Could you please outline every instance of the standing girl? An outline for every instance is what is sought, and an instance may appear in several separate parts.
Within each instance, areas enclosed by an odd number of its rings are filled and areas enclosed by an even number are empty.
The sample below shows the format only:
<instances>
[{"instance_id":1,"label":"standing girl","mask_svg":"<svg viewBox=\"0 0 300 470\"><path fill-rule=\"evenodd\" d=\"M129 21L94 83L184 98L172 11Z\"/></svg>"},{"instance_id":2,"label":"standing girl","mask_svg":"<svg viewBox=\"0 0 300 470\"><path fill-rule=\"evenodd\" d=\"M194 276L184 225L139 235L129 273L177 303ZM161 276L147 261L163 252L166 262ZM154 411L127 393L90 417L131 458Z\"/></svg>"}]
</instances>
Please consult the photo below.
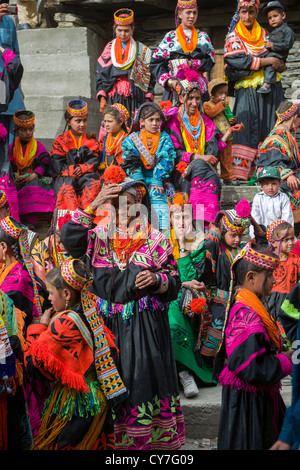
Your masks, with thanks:
<instances>
[{"instance_id":1,"label":"standing girl","mask_svg":"<svg viewBox=\"0 0 300 470\"><path fill-rule=\"evenodd\" d=\"M112 165L120 166L123 163L122 150L121 144L128 134L126 123L129 117L129 114L126 108L120 103L116 103L105 109L103 115L104 126L106 131L106 134L100 138L99 144L100 148L100 159L102 152L102 157L99 168L100 175L101 173L102 175L106 168Z\"/></svg>"},{"instance_id":2,"label":"standing girl","mask_svg":"<svg viewBox=\"0 0 300 470\"><path fill-rule=\"evenodd\" d=\"M218 443L218 450L267 450L273 445L277 438L283 421L285 406L280 394L281 380L292 372L292 363L291 359L293 350L287 350L283 342L276 324L261 302L261 298L270 294L274 283L273 273L278 265L278 257L267 250L248 243L235 259L232 268L232 279L226 317L225 326L222 337L222 344L217 356L216 369L222 388L222 401L219 428ZM234 297L234 290L237 286L238 290Z\"/></svg>"},{"instance_id":3,"label":"standing girl","mask_svg":"<svg viewBox=\"0 0 300 470\"><path fill-rule=\"evenodd\" d=\"M113 362L108 342L112 345L112 338L106 336L102 321L88 292L88 286L91 281L90 274L84 263L79 260L70 260L48 272L46 280L49 297L53 307L45 311L38 324L32 326L28 329L26 345L26 363L36 368L49 380L54 381L54 387L45 405L41 427L33 449L42 450L79 450L114 449L114 434L108 429L108 400L118 398L125 389Z\"/></svg>"},{"instance_id":4,"label":"standing girl","mask_svg":"<svg viewBox=\"0 0 300 470\"><path fill-rule=\"evenodd\" d=\"M279 256L279 263L278 267L273 273L276 283L272 289L272 294L264 299L264 303L272 317L277 321L281 306L287 296L300 279L300 257L291 252L293 251L295 244L295 237L293 225L283 220L279 220L270 225L267 234L267 239L274 253Z\"/></svg>"},{"instance_id":5,"label":"standing girl","mask_svg":"<svg viewBox=\"0 0 300 470\"><path fill-rule=\"evenodd\" d=\"M53 144L51 152L50 167L50 173L54 180L54 189L56 197L56 208L61 209L75 210L79 206L85 209L96 196L99 190L99 173L97 169L99 165L100 156L99 151L99 143L94 135L86 133L88 122L88 107L86 102L78 99L69 101L65 114L65 119L68 130L57 137Z\"/></svg>"},{"instance_id":6,"label":"standing girl","mask_svg":"<svg viewBox=\"0 0 300 470\"><path fill-rule=\"evenodd\" d=\"M209 99L207 92L208 82L203 72L209 72L215 64L215 53L209 37L206 33L198 31L194 26L198 16L197 0L191 0L184 1L178 0L175 15L175 20L177 29L167 33L153 54L151 62L151 70L156 80L165 89L162 100L170 100L174 105L178 97L176 88L182 69L194 76L196 71L197 81L201 90L201 94L204 100ZM190 79L188 81L196 81Z\"/></svg>"},{"instance_id":7,"label":"standing girl","mask_svg":"<svg viewBox=\"0 0 300 470\"><path fill-rule=\"evenodd\" d=\"M133 39L134 25L134 12L128 8L124 8L115 12L114 17L114 32L115 38L107 44L97 63L97 76L96 89L97 97L100 103L100 113L103 113L106 107L114 103L121 103L128 110L130 118L127 123L129 125L140 105L146 101L153 101L154 87L155 83L151 75L150 70L151 50L143 44Z\"/></svg>"},{"instance_id":8,"label":"standing girl","mask_svg":"<svg viewBox=\"0 0 300 470\"><path fill-rule=\"evenodd\" d=\"M14 174L18 193L19 215L26 217L28 222L32 221L28 216L33 213L52 213L55 207L56 200L54 192L52 188L51 181L48 177L49 173L50 156L46 148L38 141L34 138L35 120L35 114L30 111L22 110L14 113L13 119L15 124L14 133L15 137L13 142L9 147L9 156Z\"/></svg>"},{"instance_id":9,"label":"standing girl","mask_svg":"<svg viewBox=\"0 0 300 470\"><path fill-rule=\"evenodd\" d=\"M159 227L163 229L167 229L169 224L167 199L169 186L167 185L175 162L176 154L174 146L170 137L166 131L161 132L160 129L161 124L165 119L164 113L156 103L144 103L139 109L133 126L133 130L137 127L140 131L130 133L126 138L122 144L124 162L122 167L126 172L128 176L135 180L144 181L149 189L152 204L159 218Z\"/></svg>"}]
</instances>

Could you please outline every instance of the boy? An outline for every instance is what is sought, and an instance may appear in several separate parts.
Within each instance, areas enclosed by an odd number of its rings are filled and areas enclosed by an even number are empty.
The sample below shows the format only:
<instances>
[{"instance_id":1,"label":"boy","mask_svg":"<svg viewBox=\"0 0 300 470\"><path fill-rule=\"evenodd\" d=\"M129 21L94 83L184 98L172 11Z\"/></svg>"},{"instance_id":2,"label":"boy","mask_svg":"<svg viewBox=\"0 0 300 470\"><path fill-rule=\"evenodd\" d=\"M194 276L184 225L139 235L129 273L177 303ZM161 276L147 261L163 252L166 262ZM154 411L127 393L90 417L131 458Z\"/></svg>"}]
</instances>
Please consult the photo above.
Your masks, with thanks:
<instances>
[{"instance_id":1,"label":"boy","mask_svg":"<svg viewBox=\"0 0 300 470\"><path fill-rule=\"evenodd\" d=\"M294 227L294 220L289 197L280 190L281 182L281 178L279 169L275 167L260 167L257 172L257 180L263 190L256 194L253 200L251 214L254 219L259 225L263 225L267 230L271 224L277 220L283 219L288 222ZM252 239L254 236L253 226L250 226L249 232Z\"/></svg>"},{"instance_id":2,"label":"boy","mask_svg":"<svg viewBox=\"0 0 300 470\"><path fill-rule=\"evenodd\" d=\"M229 131L230 127L236 124L236 117L234 117L229 107L228 100L228 84L221 79L213 79L208 86L208 91L210 95L210 101L205 102L203 105L203 114L210 118L221 132L223 136ZM236 179L232 169L232 136L230 135L226 142L227 146L220 154L220 163L221 171L220 176L223 180L223 183L227 185L239 185L239 183Z\"/></svg>"},{"instance_id":3,"label":"boy","mask_svg":"<svg viewBox=\"0 0 300 470\"><path fill-rule=\"evenodd\" d=\"M269 39L266 41L265 46L270 52L269 56L277 57L284 62L286 62L289 52L293 45L296 39L296 35L295 34L285 21L286 17L285 7L278 1L270 1L263 10L267 15L269 24L272 29L269 35ZM271 85L276 82L276 72L272 66L265 67L265 74L264 83L257 92L266 94L271 91Z\"/></svg>"}]
</instances>

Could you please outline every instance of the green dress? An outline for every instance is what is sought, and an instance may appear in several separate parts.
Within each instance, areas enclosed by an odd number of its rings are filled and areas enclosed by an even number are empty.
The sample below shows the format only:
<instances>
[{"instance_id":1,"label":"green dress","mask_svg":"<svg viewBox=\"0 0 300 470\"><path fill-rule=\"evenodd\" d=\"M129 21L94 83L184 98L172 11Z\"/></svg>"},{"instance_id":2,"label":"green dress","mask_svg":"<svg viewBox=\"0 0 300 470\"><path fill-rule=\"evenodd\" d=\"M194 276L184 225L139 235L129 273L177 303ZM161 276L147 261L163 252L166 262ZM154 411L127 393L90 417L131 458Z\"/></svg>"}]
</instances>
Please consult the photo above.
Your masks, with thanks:
<instances>
[{"instance_id":1,"label":"green dress","mask_svg":"<svg viewBox=\"0 0 300 470\"><path fill-rule=\"evenodd\" d=\"M205 357L201 356L201 338L199 338L199 327L200 319L198 315L190 316L182 312L180 305L182 297L182 290L180 290L177 299L170 303L168 313L170 327L173 346L178 372L188 369L193 373L198 385L212 385L216 383L212 378L213 372L212 364ZM190 281L194 279L199 280L205 262L206 254L205 244L203 243L204 235L199 232L194 237L189 254L182 258L176 259L180 276L181 282ZM170 240L170 232L165 234Z\"/></svg>"}]
</instances>

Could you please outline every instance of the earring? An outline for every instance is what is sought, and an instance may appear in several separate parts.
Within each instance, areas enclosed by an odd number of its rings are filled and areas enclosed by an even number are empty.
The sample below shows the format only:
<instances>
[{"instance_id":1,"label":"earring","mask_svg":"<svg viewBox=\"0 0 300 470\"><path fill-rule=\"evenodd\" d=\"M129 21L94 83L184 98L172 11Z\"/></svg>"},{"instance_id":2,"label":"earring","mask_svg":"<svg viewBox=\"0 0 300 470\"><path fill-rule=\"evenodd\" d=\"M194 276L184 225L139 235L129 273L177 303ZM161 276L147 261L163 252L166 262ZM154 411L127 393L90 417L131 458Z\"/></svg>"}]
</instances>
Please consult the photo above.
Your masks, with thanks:
<instances>
[{"instance_id":1,"label":"earring","mask_svg":"<svg viewBox=\"0 0 300 470\"><path fill-rule=\"evenodd\" d=\"M65 310L67 310L69 305L68 302L68 300L66 300L65 306Z\"/></svg>"}]
</instances>

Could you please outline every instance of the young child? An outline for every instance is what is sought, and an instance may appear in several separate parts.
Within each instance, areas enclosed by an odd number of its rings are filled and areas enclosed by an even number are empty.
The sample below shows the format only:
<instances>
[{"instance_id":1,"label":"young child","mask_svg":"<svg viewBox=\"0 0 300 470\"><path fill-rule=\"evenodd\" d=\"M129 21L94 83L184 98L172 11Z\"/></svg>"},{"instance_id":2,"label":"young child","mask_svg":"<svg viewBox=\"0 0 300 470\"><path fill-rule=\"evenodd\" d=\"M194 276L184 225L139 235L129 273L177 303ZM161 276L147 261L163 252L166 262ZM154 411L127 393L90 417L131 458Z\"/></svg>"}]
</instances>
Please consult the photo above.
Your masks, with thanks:
<instances>
[{"instance_id":1,"label":"young child","mask_svg":"<svg viewBox=\"0 0 300 470\"><path fill-rule=\"evenodd\" d=\"M265 44L265 46L270 52L269 56L280 58L283 62L286 62L290 49L292 48L296 38L295 34L285 21L286 17L285 7L278 1L272 1L267 3L267 4L263 11L267 14L269 24L272 29L269 33L269 37ZM258 89L258 93L268 94L271 90L271 85L276 82L276 72L272 66L267 66L264 71L264 84Z\"/></svg>"},{"instance_id":2,"label":"young child","mask_svg":"<svg viewBox=\"0 0 300 470\"><path fill-rule=\"evenodd\" d=\"M99 142L100 150L100 158L102 152L102 158L99 167L99 171L101 175L104 173L105 169L112 165L120 166L123 162L122 149L121 144L126 137L128 133L126 122L129 118L129 114L126 108L122 104L116 103L105 109L103 115L104 126L106 131L106 134L102 136Z\"/></svg>"},{"instance_id":3,"label":"young child","mask_svg":"<svg viewBox=\"0 0 300 470\"><path fill-rule=\"evenodd\" d=\"M34 137L35 123L35 116L33 112L25 110L21 110L14 113L13 118L15 127L13 132L15 137L13 142L9 147L9 157L15 177L15 182L18 194L19 214L22 220L23 215L24 222L33 223L37 222L36 218L38 213L52 213L55 207L56 200L49 175L49 171L50 155L46 148Z\"/></svg>"},{"instance_id":4,"label":"young child","mask_svg":"<svg viewBox=\"0 0 300 470\"><path fill-rule=\"evenodd\" d=\"M27 367L37 370L54 384L50 395L45 405L41 427L35 441L34 450L85 450L114 449L114 437L113 428L108 423L110 416L108 409L108 402L113 396L112 384L122 392L123 383L112 360L110 346L114 346L110 332L105 328L95 305L88 292L91 276L85 264L79 260L70 260L52 270L47 274L46 281L52 307L44 312L39 323L30 327L27 333L25 354Z\"/></svg>"},{"instance_id":5,"label":"young child","mask_svg":"<svg viewBox=\"0 0 300 470\"><path fill-rule=\"evenodd\" d=\"M261 298L270 294L274 283L273 273L279 262L278 257L266 248L259 248L249 242L235 259L232 265L232 277L224 329L222 335L222 343L217 356L215 370L222 387L222 398L218 438L218 450L267 450L273 445L277 438L283 421L285 406L280 393L280 381L292 372L292 364L291 357L294 350L289 350L279 332L277 325L261 302Z\"/></svg>"},{"instance_id":6,"label":"young child","mask_svg":"<svg viewBox=\"0 0 300 470\"><path fill-rule=\"evenodd\" d=\"M275 167L260 167L257 171L257 182L259 183L262 190L254 196L252 206L251 214L257 223L264 226L267 230L271 224L280 219L282 219L288 222L294 227L294 219L290 201L288 196L280 190L281 182L281 177L279 169ZM251 238L253 238L254 234L252 225L249 230Z\"/></svg>"},{"instance_id":7,"label":"young child","mask_svg":"<svg viewBox=\"0 0 300 470\"><path fill-rule=\"evenodd\" d=\"M264 302L273 318L277 321L281 306L286 297L297 283L300 279L300 257L292 253L295 243L295 236L293 226L284 220L278 220L270 226L267 232L267 239L274 253L279 256L279 266L273 273L276 283L272 290L271 295L265 298Z\"/></svg>"},{"instance_id":8,"label":"young child","mask_svg":"<svg viewBox=\"0 0 300 470\"><path fill-rule=\"evenodd\" d=\"M233 261L242 248L242 239L245 229L250 223L249 217L251 213L251 207L247 200L241 200L236 206L234 210L220 211L217 215L213 224L210 225L210 229L204 242L204 247L206 251L206 262L203 268L203 275L199 280L203 281L210 292L211 290L211 299L209 305L212 315L212 322L208 329L207 336L203 343L201 354L214 360L220 344L225 317L225 310L230 287L230 272Z\"/></svg>"},{"instance_id":9,"label":"young child","mask_svg":"<svg viewBox=\"0 0 300 470\"><path fill-rule=\"evenodd\" d=\"M236 125L237 121L235 116L233 116L228 103L228 85L223 79L213 79L208 86L208 91L210 96L210 100L203 103L203 113L213 121L224 137L226 135L232 126ZM234 174L232 168L232 135L230 134L226 140L227 147L220 153L220 176L223 180L223 184L240 185Z\"/></svg>"},{"instance_id":10,"label":"young child","mask_svg":"<svg viewBox=\"0 0 300 470\"><path fill-rule=\"evenodd\" d=\"M88 107L86 102L78 99L69 101L65 114L66 125L69 129L57 137L52 146L50 164L50 171L54 181L54 189L56 197L56 209L75 210L78 206L85 209L96 196L100 188L98 167L100 160L99 144L95 135L86 133L88 122Z\"/></svg>"},{"instance_id":11,"label":"young child","mask_svg":"<svg viewBox=\"0 0 300 470\"><path fill-rule=\"evenodd\" d=\"M144 103L138 110L133 127L133 131L126 138L121 145L123 150L123 163L122 167L130 178L137 180L141 180L145 182L149 189L152 204L159 218L159 229L166 229L169 227L168 206L167 200L168 194L168 186L170 174L174 166L176 155L174 146L170 137L166 131L160 132L161 123L166 119L160 106L155 103ZM140 129L136 132L135 133L135 129Z\"/></svg>"}]
</instances>

